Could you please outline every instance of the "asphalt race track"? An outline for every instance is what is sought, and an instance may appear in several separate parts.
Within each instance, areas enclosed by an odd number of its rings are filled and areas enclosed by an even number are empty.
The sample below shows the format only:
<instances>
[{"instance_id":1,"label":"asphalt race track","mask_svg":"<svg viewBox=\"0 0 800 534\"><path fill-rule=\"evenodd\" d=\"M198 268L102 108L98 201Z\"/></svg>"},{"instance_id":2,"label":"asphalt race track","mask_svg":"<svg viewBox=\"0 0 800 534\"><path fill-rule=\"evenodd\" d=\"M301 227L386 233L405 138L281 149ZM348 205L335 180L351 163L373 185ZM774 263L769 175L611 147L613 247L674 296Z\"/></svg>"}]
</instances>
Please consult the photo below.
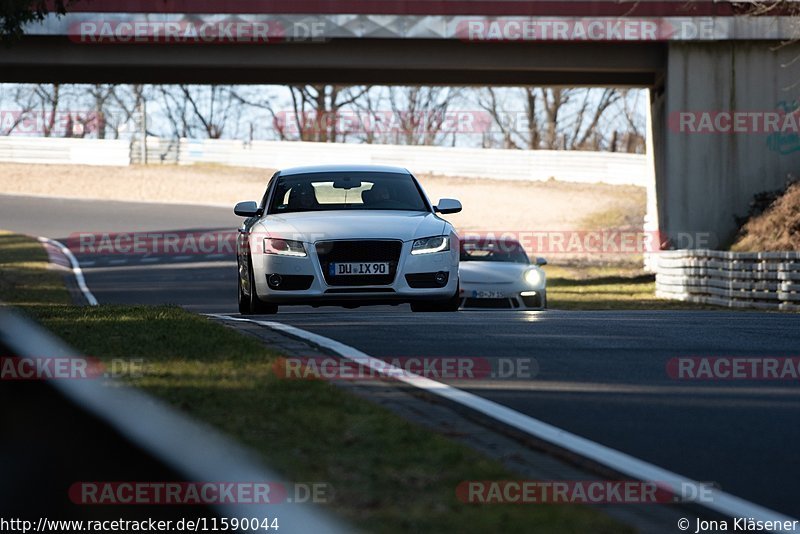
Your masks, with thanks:
<instances>
[{"instance_id":1,"label":"asphalt race track","mask_svg":"<svg viewBox=\"0 0 800 534\"><path fill-rule=\"evenodd\" d=\"M798 356L800 352L800 315L728 311L570 312L554 310L543 312L474 311L445 314L412 314L407 306L346 309L282 308L281 313L269 318L335 339L377 357L428 357L535 358L540 372L531 380L490 379L470 383L468 390L519 411L696 480L716 483L722 490L794 517L800 517L800 503L795 488L800 479L800 456L795 451L800 438L800 381L691 381L671 379L666 370L670 358L693 356ZM90 288L101 304L177 304L197 312L236 313L235 263L232 254L157 255L81 254L76 251ZM0 229L63 240L76 232L159 232L206 229L234 229L239 220L229 208L0 196Z\"/></svg>"}]
</instances>

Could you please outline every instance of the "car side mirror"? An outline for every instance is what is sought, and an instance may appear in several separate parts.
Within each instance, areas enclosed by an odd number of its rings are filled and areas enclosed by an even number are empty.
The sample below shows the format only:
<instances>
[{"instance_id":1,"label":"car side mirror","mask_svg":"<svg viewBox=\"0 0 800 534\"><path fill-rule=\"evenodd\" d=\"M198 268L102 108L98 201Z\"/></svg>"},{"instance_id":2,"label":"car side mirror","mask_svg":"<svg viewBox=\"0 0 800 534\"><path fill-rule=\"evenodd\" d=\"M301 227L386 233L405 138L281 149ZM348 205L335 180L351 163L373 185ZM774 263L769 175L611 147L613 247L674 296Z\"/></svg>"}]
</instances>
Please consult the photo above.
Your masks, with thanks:
<instances>
[{"instance_id":1,"label":"car side mirror","mask_svg":"<svg viewBox=\"0 0 800 534\"><path fill-rule=\"evenodd\" d=\"M258 204L254 201L244 201L236 204L234 208L234 212L237 216L248 217L252 217L257 215L259 211Z\"/></svg>"},{"instance_id":2,"label":"car side mirror","mask_svg":"<svg viewBox=\"0 0 800 534\"><path fill-rule=\"evenodd\" d=\"M462 206L460 202L455 199L451 199L445 198L439 200L438 204L434 207L434 211L439 213L444 214L458 213L462 211Z\"/></svg>"},{"instance_id":3,"label":"car side mirror","mask_svg":"<svg viewBox=\"0 0 800 534\"><path fill-rule=\"evenodd\" d=\"M547 260L543 257L536 257L535 262L536 265L539 266L544 266L548 264Z\"/></svg>"}]
</instances>

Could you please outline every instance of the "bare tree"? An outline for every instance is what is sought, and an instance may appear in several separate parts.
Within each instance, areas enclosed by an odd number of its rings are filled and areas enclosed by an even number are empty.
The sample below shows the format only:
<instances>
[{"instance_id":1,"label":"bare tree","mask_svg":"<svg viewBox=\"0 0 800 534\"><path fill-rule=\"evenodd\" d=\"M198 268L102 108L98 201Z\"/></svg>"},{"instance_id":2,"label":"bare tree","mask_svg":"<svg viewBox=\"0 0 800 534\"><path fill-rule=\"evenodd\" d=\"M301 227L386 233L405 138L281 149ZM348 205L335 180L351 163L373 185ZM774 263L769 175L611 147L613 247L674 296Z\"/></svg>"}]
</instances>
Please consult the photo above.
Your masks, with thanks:
<instances>
[{"instance_id":1,"label":"bare tree","mask_svg":"<svg viewBox=\"0 0 800 534\"><path fill-rule=\"evenodd\" d=\"M41 118L41 135L45 137L52 137L57 124L57 119L59 110L61 91L61 86L58 84L37 84L33 92L37 102L36 106Z\"/></svg>"},{"instance_id":2,"label":"bare tree","mask_svg":"<svg viewBox=\"0 0 800 534\"><path fill-rule=\"evenodd\" d=\"M353 104L369 91L369 87L347 87L332 85L305 85L303 86L290 86L291 101L300 139L304 141L327 142L336 142L351 133L341 120L340 111ZM357 124L356 129L362 128Z\"/></svg>"},{"instance_id":3,"label":"bare tree","mask_svg":"<svg viewBox=\"0 0 800 534\"><path fill-rule=\"evenodd\" d=\"M539 89L543 102L544 115L545 121L544 123L543 148L550 149L556 149L561 148L559 141L559 132L558 127L560 114L563 107L569 102L572 90L568 89L557 88L553 89L542 88Z\"/></svg>"},{"instance_id":4,"label":"bare tree","mask_svg":"<svg viewBox=\"0 0 800 534\"><path fill-rule=\"evenodd\" d=\"M158 86L157 91L161 98L162 108L172 129L173 137L178 138L183 138L190 137L190 126L188 118L188 102L184 99L180 98L170 86Z\"/></svg>"},{"instance_id":5,"label":"bare tree","mask_svg":"<svg viewBox=\"0 0 800 534\"><path fill-rule=\"evenodd\" d=\"M227 86L212 86L193 91L190 86L182 85L179 87L188 105L194 120L201 125L203 131L208 138L213 139L221 138L230 118L234 115L237 101L232 96L231 88Z\"/></svg>"},{"instance_id":6,"label":"bare tree","mask_svg":"<svg viewBox=\"0 0 800 534\"><path fill-rule=\"evenodd\" d=\"M603 90L597 102L592 102L589 90L583 90L583 99L572 122L571 129L565 135L565 145L572 150L602 150L604 137L600 129L600 122L607 110L620 99L621 94L617 89L607 88Z\"/></svg>"},{"instance_id":7,"label":"bare tree","mask_svg":"<svg viewBox=\"0 0 800 534\"><path fill-rule=\"evenodd\" d=\"M173 138L271 138L323 142L388 143L410 145L478 144L509 149L605 150L643 153L644 149L644 119L639 106L640 90L533 87L469 89L462 88L311 85L273 87L255 86L159 86L98 84L94 85L12 85L17 111L2 116L0 135L24 131L34 117L39 135L94 136L119 138L121 134L163 135L165 124ZM153 103L148 131L143 133L141 117L145 102ZM487 112L473 115L474 128L464 127L474 106Z\"/></svg>"},{"instance_id":8,"label":"bare tree","mask_svg":"<svg viewBox=\"0 0 800 534\"><path fill-rule=\"evenodd\" d=\"M234 92L230 86L196 86L180 85L176 86L159 86L158 90L168 120L171 126L175 137L203 137L213 139L222 138L228 127L236 126L240 104L239 100L234 97Z\"/></svg>"},{"instance_id":9,"label":"bare tree","mask_svg":"<svg viewBox=\"0 0 800 534\"><path fill-rule=\"evenodd\" d=\"M460 98L462 90L458 88L410 86L412 87L392 87L389 91L389 100L391 107L392 119L396 127L392 127L395 144L414 145L432 145L441 144L448 135L452 136L453 142L458 132L458 127L448 115L451 104ZM453 131L444 130L449 125Z\"/></svg>"},{"instance_id":10,"label":"bare tree","mask_svg":"<svg viewBox=\"0 0 800 534\"><path fill-rule=\"evenodd\" d=\"M493 122L493 127L497 129L502 139L500 147L508 149L539 149L541 142L540 121L538 115L537 103L538 99L535 89L531 87L525 87L521 89L522 95L511 94L523 98L524 108L521 113L509 108L507 101L504 97L508 91L489 87L478 98L478 105L490 114ZM495 146L491 132L484 136L483 144L485 148Z\"/></svg>"},{"instance_id":11,"label":"bare tree","mask_svg":"<svg viewBox=\"0 0 800 534\"><path fill-rule=\"evenodd\" d=\"M25 120L30 119L37 105L34 93L28 85L18 85L14 87L14 94L13 99L18 109L13 113L4 113L0 125L0 136L7 136L13 133Z\"/></svg>"},{"instance_id":12,"label":"bare tree","mask_svg":"<svg viewBox=\"0 0 800 534\"><path fill-rule=\"evenodd\" d=\"M149 98L145 93L145 86L141 84L135 84L131 85L126 85L114 86L114 90L109 93L108 107L113 106L115 113L106 113L104 116L104 126L112 132L115 139L119 138L123 125L129 125L133 123L140 125L143 118L140 115L143 108L143 103Z\"/></svg>"},{"instance_id":13,"label":"bare tree","mask_svg":"<svg viewBox=\"0 0 800 534\"><path fill-rule=\"evenodd\" d=\"M273 130L281 140L296 140L316 142L341 142L354 132L348 124L352 125L352 121L343 120L342 112L353 105L369 92L369 86L358 86L354 87L334 85L294 85L288 87L289 107L281 108L280 104L276 104L275 99L269 97L247 96L238 91L234 97L243 104L267 111L272 121ZM359 130L361 126L355 125L355 131Z\"/></svg>"},{"instance_id":14,"label":"bare tree","mask_svg":"<svg viewBox=\"0 0 800 534\"><path fill-rule=\"evenodd\" d=\"M626 90L622 90L622 95L619 115L620 115L627 129L620 135L618 131L614 129L614 137L611 144L611 151L621 151L629 153L645 153L646 148L645 125L645 119L638 110L638 102L641 92Z\"/></svg>"},{"instance_id":15,"label":"bare tree","mask_svg":"<svg viewBox=\"0 0 800 534\"><path fill-rule=\"evenodd\" d=\"M384 143L387 142L385 135L384 118L380 110L381 103L387 100L385 87L374 87L367 91L358 99L354 101L352 105L357 113L357 119L363 127L356 132L350 132L355 134L354 137L366 144Z\"/></svg>"},{"instance_id":16,"label":"bare tree","mask_svg":"<svg viewBox=\"0 0 800 534\"><path fill-rule=\"evenodd\" d=\"M82 122L84 132L95 130L97 139L106 139L106 127L110 117L113 122L113 113L109 113L108 106L113 100L113 96L116 91L116 86L108 84L94 84L88 88L88 94L91 98L93 106L93 112L90 116L85 118Z\"/></svg>"},{"instance_id":17,"label":"bare tree","mask_svg":"<svg viewBox=\"0 0 800 534\"><path fill-rule=\"evenodd\" d=\"M641 136L638 131L633 136L626 130L620 133L616 121L627 127L628 122L618 118L615 112L628 93L617 89L557 88L543 88L524 87L513 89L501 89L487 88L480 93L477 104L489 113L493 121L493 135L485 136L483 146L499 146L503 148L524 149L573 150L617 150L620 146L620 139L629 140L635 146L634 140ZM633 115L628 113L627 119L633 121ZM513 111L521 105L522 111Z\"/></svg>"},{"instance_id":18,"label":"bare tree","mask_svg":"<svg viewBox=\"0 0 800 534\"><path fill-rule=\"evenodd\" d=\"M277 107L272 96L262 91L253 92L251 91L244 91L240 89L233 92L232 96L244 107L267 112L272 132L276 134L281 141L291 140L295 137L288 130L284 116L284 112ZM260 121L260 117L249 112L245 115L249 117L247 123L249 134L249 141L253 140L257 126Z\"/></svg>"}]
</instances>

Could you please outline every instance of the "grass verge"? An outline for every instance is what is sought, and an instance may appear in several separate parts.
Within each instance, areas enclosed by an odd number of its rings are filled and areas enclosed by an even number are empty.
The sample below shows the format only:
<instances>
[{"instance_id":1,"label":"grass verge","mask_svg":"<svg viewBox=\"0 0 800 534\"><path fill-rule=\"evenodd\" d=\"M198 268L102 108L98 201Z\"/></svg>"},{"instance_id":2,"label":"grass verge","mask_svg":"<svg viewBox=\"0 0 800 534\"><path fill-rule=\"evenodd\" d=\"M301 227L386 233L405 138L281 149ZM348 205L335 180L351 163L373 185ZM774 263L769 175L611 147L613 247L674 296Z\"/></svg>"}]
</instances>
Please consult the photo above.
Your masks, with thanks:
<instances>
[{"instance_id":1,"label":"grass verge","mask_svg":"<svg viewBox=\"0 0 800 534\"><path fill-rule=\"evenodd\" d=\"M46 252L33 239L11 234L0 234L0 300L19 307L80 351L103 360L137 358L144 359L144 374L127 382L161 398L191 416L208 422L258 452L266 463L292 481L327 481L334 489L336 497L330 508L360 529L379 532L440 531L485 532L628 532L627 528L595 510L580 506L465 505L456 499L455 488L463 480L515 479L500 463L323 382L278 380L273 373L273 363L278 355L254 339L176 307L69 306L67 292L61 285L60 274L47 268Z\"/></svg>"},{"instance_id":2,"label":"grass verge","mask_svg":"<svg viewBox=\"0 0 800 534\"><path fill-rule=\"evenodd\" d=\"M655 275L642 270L641 261L637 263L578 264L546 265L548 306L555 309L576 310L640 310L721 309L714 306L657 298L655 294Z\"/></svg>"}]
</instances>

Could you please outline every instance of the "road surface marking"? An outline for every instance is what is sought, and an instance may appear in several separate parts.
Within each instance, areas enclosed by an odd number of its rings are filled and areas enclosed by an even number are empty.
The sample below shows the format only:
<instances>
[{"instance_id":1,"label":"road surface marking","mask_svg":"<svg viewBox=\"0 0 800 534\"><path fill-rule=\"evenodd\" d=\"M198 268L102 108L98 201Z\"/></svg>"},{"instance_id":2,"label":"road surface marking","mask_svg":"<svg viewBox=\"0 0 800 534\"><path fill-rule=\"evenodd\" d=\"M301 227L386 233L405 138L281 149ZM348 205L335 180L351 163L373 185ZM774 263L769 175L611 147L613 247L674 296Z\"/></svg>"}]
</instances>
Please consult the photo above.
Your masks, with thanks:
<instances>
[{"instance_id":1,"label":"road surface marking","mask_svg":"<svg viewBox=\"0 0 800 534\"><path fill-rule=\"evenodd\" d=\"M97 306L98 302L87 286L82 270L78 261L72 252L64 245L58 241L43 237L39 237L38 240L42 243L46 243L56 247L66 256L70 263L72 272L75 277L77 285L90 306Z\"/></svg>"},{"instance_id":2,"label":"road surface marking","mask_svg":"<svg viewBox=\"0 0 800 534\"><path fill-rule=\"evenodd\" d=\"M404 371L394 366L335 340L285 324L273 321L264 321L218 314L206 314L207 316L229 321L247 322L267 327L305 340L333 351L344 358L371 369L380 374L395 379L457 403L561 448L608 467L616 471L643 481L656 481L667 484L671 488L693 489L695 495L709 495L709 500L695 503L733 518L746 517L764 521L794 521L793 518L724 492L713 487L690 479L611 448L569 432L489 400L440 382Z\"/></svg>"}]
</instances>

